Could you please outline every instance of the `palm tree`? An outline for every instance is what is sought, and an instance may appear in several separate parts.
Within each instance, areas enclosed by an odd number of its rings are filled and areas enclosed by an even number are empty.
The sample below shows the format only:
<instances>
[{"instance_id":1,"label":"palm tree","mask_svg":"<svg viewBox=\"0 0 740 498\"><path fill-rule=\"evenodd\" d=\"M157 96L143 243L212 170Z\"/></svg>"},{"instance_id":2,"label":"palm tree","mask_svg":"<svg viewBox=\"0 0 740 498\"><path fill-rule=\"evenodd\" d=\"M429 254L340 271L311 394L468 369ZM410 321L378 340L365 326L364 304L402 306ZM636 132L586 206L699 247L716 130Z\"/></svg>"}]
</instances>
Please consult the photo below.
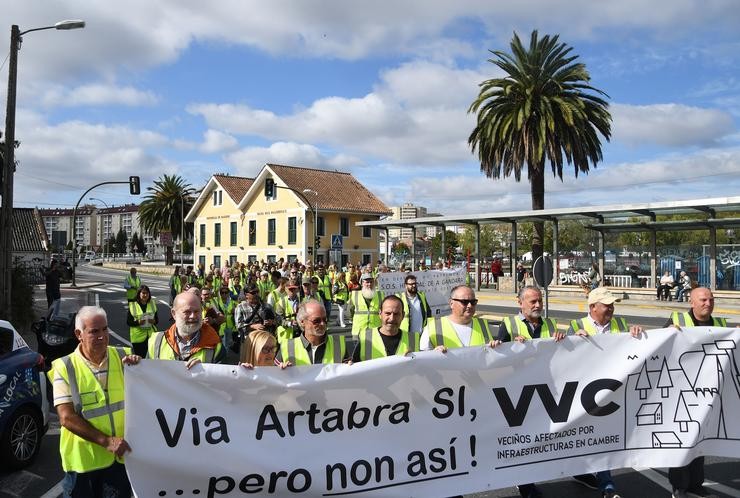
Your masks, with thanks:
<instances>
[{"instance_id":1,"label":"palm tree","mask_svg":"<svg viewBox=\"0 0 740 498\"><path fill-rule=\"evenodd\" d=\"M602 155L599 133L608 141L611 133L611 116L608 110L607 95L589 84L590 76L584 64L574 62L578 55L569 55L573 48L558 42L558 36L547 35L540 39L536 30L531 35L529 48L525 50L516 32L511 42L511 54L500 51L490 51L496 57L488 60L506 72L506 77L486 80L480 84L480 91L467 112L477 112L477 124L467 140L473 152L477 149L482 171L487 177L496 179L514 175L517 182L521 180L522 167L526 164L530 186L533 211L544 209L544 186L545 160L549 161L553 172L562 180L563 161L574 165L576 178L579 172L588 173L591 162L595 168ZM535 258L543 254L544 222L536 222L532 245L532 253Z\"/></svg>"},{"instance_id":2,"label":"palm tree","mask_svg":"<svg viewBox=\"0 0 740 498\"><path fill-rule=\"evenodd\" d=\"M182 177L175 175L164 175L154 182L154 186L146 188L150 192L140 206L139 211L140 222L145 232L156 237L161 232L169 232L171 236L166 247L166 264L170 266L173 262L173 240L182 233L182 213L187 213L191 208L194 202L192 195L195 191ZM193 229L192 224L185 224L185 237L192 235Z\"/></svg>"}]
</instances>

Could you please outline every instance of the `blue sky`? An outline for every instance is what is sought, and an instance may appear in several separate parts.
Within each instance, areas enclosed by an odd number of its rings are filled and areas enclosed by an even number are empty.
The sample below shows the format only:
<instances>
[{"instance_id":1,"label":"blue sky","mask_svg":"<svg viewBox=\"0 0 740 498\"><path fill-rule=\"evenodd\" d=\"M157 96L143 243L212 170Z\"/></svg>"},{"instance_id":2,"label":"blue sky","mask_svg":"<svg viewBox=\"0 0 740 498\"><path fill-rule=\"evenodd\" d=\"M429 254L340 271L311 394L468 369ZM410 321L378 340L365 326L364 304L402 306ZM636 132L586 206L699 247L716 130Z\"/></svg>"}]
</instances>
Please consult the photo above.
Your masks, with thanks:
<instances>
[{"instance_id":1,"label":"blue sky","mask_svg":"<svg viewBox=\"0 0 740 498\"><path fill-rule=\"evenodd\" d=\"M13 22L24 30L66 19L85 19L85 30L33 32L26 35L19 57L17 128L16 207L73 206L84 190L96 183L141 175L144 188L163 174L179 174L197 188L215 172L254 177L265 162L350 171L389 206L409 201L445 214L526 210L530 204L528 183L486 179L466 142L475 118L466 111L483 79L501 75L488 61L490 49L507 50L514 30L527 40L532 29L560 36L589 68L594 86L608 93L613 122L611 143L604 143L604 160L589 174L574 178L572 167L565 167L564 181L546 178L546 208L730 196L740 193L740 11L735 0L624 1L612 2L531 0L515 2L473 0L450 2L424 0L359 2L349 1L248 1L132 0L122 9L105 2L81 1L50 2L31 0L5 6L3 20L8 39ZM100 187L91 195L113 205L135 201L124 187ZM0 70L0 79L7 81L7 61Z\"/></svg>"}]
</instances>

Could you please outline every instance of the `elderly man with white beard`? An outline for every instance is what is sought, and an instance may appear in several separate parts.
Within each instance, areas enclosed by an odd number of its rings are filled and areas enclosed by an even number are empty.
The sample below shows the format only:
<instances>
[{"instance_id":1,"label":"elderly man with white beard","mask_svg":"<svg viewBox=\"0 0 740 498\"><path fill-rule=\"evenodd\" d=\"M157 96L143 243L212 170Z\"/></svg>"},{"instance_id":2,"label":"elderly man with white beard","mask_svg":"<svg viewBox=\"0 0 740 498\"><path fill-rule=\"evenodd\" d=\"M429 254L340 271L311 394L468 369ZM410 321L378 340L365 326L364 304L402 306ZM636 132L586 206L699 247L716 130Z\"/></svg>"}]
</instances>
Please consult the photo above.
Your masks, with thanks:
<instances>
[{"instance_id":1,"label":"elderly man with white beard","mask_svg":"<svg viewBox=\"0 0 740 498\"><path fill-rule=\"evenodd\" d=\"M158 332L152 335L149 340L147 357L151 359L174 360L185 361L188 369L199 363L222 363L225 353L218 332L211 326L203 322L200 296L190 292L184 292L177 295L173 302L172 313L175 323L163 332Z\"/></svg>"},{"instance_id":2,"label":"elderly man with white beard","mask_svg":"<svg viewBox=\"0 0 740 498\"><path fill-rule=\"evenodd\" d=\"M381 326L380 309L383 298L383 293L374 289L375 282L371 274L366 273L361 276L361 289L352 291L349 301L349 312L352 319L352 335L357 337L361 331L368 329L373 329Z\"/></svg>"}]
</instances>

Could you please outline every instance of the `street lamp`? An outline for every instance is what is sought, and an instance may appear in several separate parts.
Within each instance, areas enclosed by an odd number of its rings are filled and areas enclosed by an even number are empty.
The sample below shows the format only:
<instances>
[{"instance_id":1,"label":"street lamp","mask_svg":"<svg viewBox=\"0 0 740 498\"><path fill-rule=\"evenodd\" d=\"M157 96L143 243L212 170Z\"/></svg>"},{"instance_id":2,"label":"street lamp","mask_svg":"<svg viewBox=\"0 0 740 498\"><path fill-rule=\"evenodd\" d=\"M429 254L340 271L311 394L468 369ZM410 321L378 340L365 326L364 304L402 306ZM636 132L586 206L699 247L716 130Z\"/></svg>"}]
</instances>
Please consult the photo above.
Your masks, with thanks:
<instances>
[{"instance_id":1,"label":"street lamp","mask_svg":"<svg viewBox=\"0 0 740 498\"><path fill-rule=\"evenodd\" d=\"M313 263L315 267L317 258L317 248L316 243L318 236L318 226L317 222L318 218L318 192L307 188L308 189L303 189L303 193L310 193L316 196L314 211L314 225L313 256Z\"/></svg>"},{"instance_id":2,"label":"street lamp","mask_svg":"<svg viewBox=\"0 0 740 498\"><path fill-rule=\"evenodd\" d=\"M85 22L81 20L65 20L50 26L31 29L21 32L18 25L12 25L9 58L9 66L5 134L5 148L2 167L2 206L0 210L0 291L2 298L0 309L9 320L11 318L12 266L13 223L12 217L13 195L13 178L15 170L15 161L14 157L15 139L16 92L17 82L17 59L23 35L31 32L51 29L66 30L84 28Z\"/></svg>"}]
</instances>

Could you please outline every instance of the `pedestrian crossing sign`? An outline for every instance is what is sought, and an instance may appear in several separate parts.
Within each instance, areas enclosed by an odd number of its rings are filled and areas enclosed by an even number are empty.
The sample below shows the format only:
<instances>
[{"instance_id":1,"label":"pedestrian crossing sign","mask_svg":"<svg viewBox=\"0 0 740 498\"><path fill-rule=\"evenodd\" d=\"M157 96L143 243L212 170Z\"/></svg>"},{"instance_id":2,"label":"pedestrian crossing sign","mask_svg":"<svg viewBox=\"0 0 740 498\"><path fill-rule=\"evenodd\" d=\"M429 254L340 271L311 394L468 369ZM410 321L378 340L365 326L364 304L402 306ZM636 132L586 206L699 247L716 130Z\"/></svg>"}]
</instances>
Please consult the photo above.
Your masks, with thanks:
<instances>
[{"instance_id":1,"label":"pedestrian crossing sign","mask_svg":"<svg viewBox=\"0 0 740 498\"><path fill-rule=\"evenodd\" d=\"M331 249L342 249L343 247L343 239L342 235L338 234L332 234L331 237Z\"/></svg>"}]
</instances>

